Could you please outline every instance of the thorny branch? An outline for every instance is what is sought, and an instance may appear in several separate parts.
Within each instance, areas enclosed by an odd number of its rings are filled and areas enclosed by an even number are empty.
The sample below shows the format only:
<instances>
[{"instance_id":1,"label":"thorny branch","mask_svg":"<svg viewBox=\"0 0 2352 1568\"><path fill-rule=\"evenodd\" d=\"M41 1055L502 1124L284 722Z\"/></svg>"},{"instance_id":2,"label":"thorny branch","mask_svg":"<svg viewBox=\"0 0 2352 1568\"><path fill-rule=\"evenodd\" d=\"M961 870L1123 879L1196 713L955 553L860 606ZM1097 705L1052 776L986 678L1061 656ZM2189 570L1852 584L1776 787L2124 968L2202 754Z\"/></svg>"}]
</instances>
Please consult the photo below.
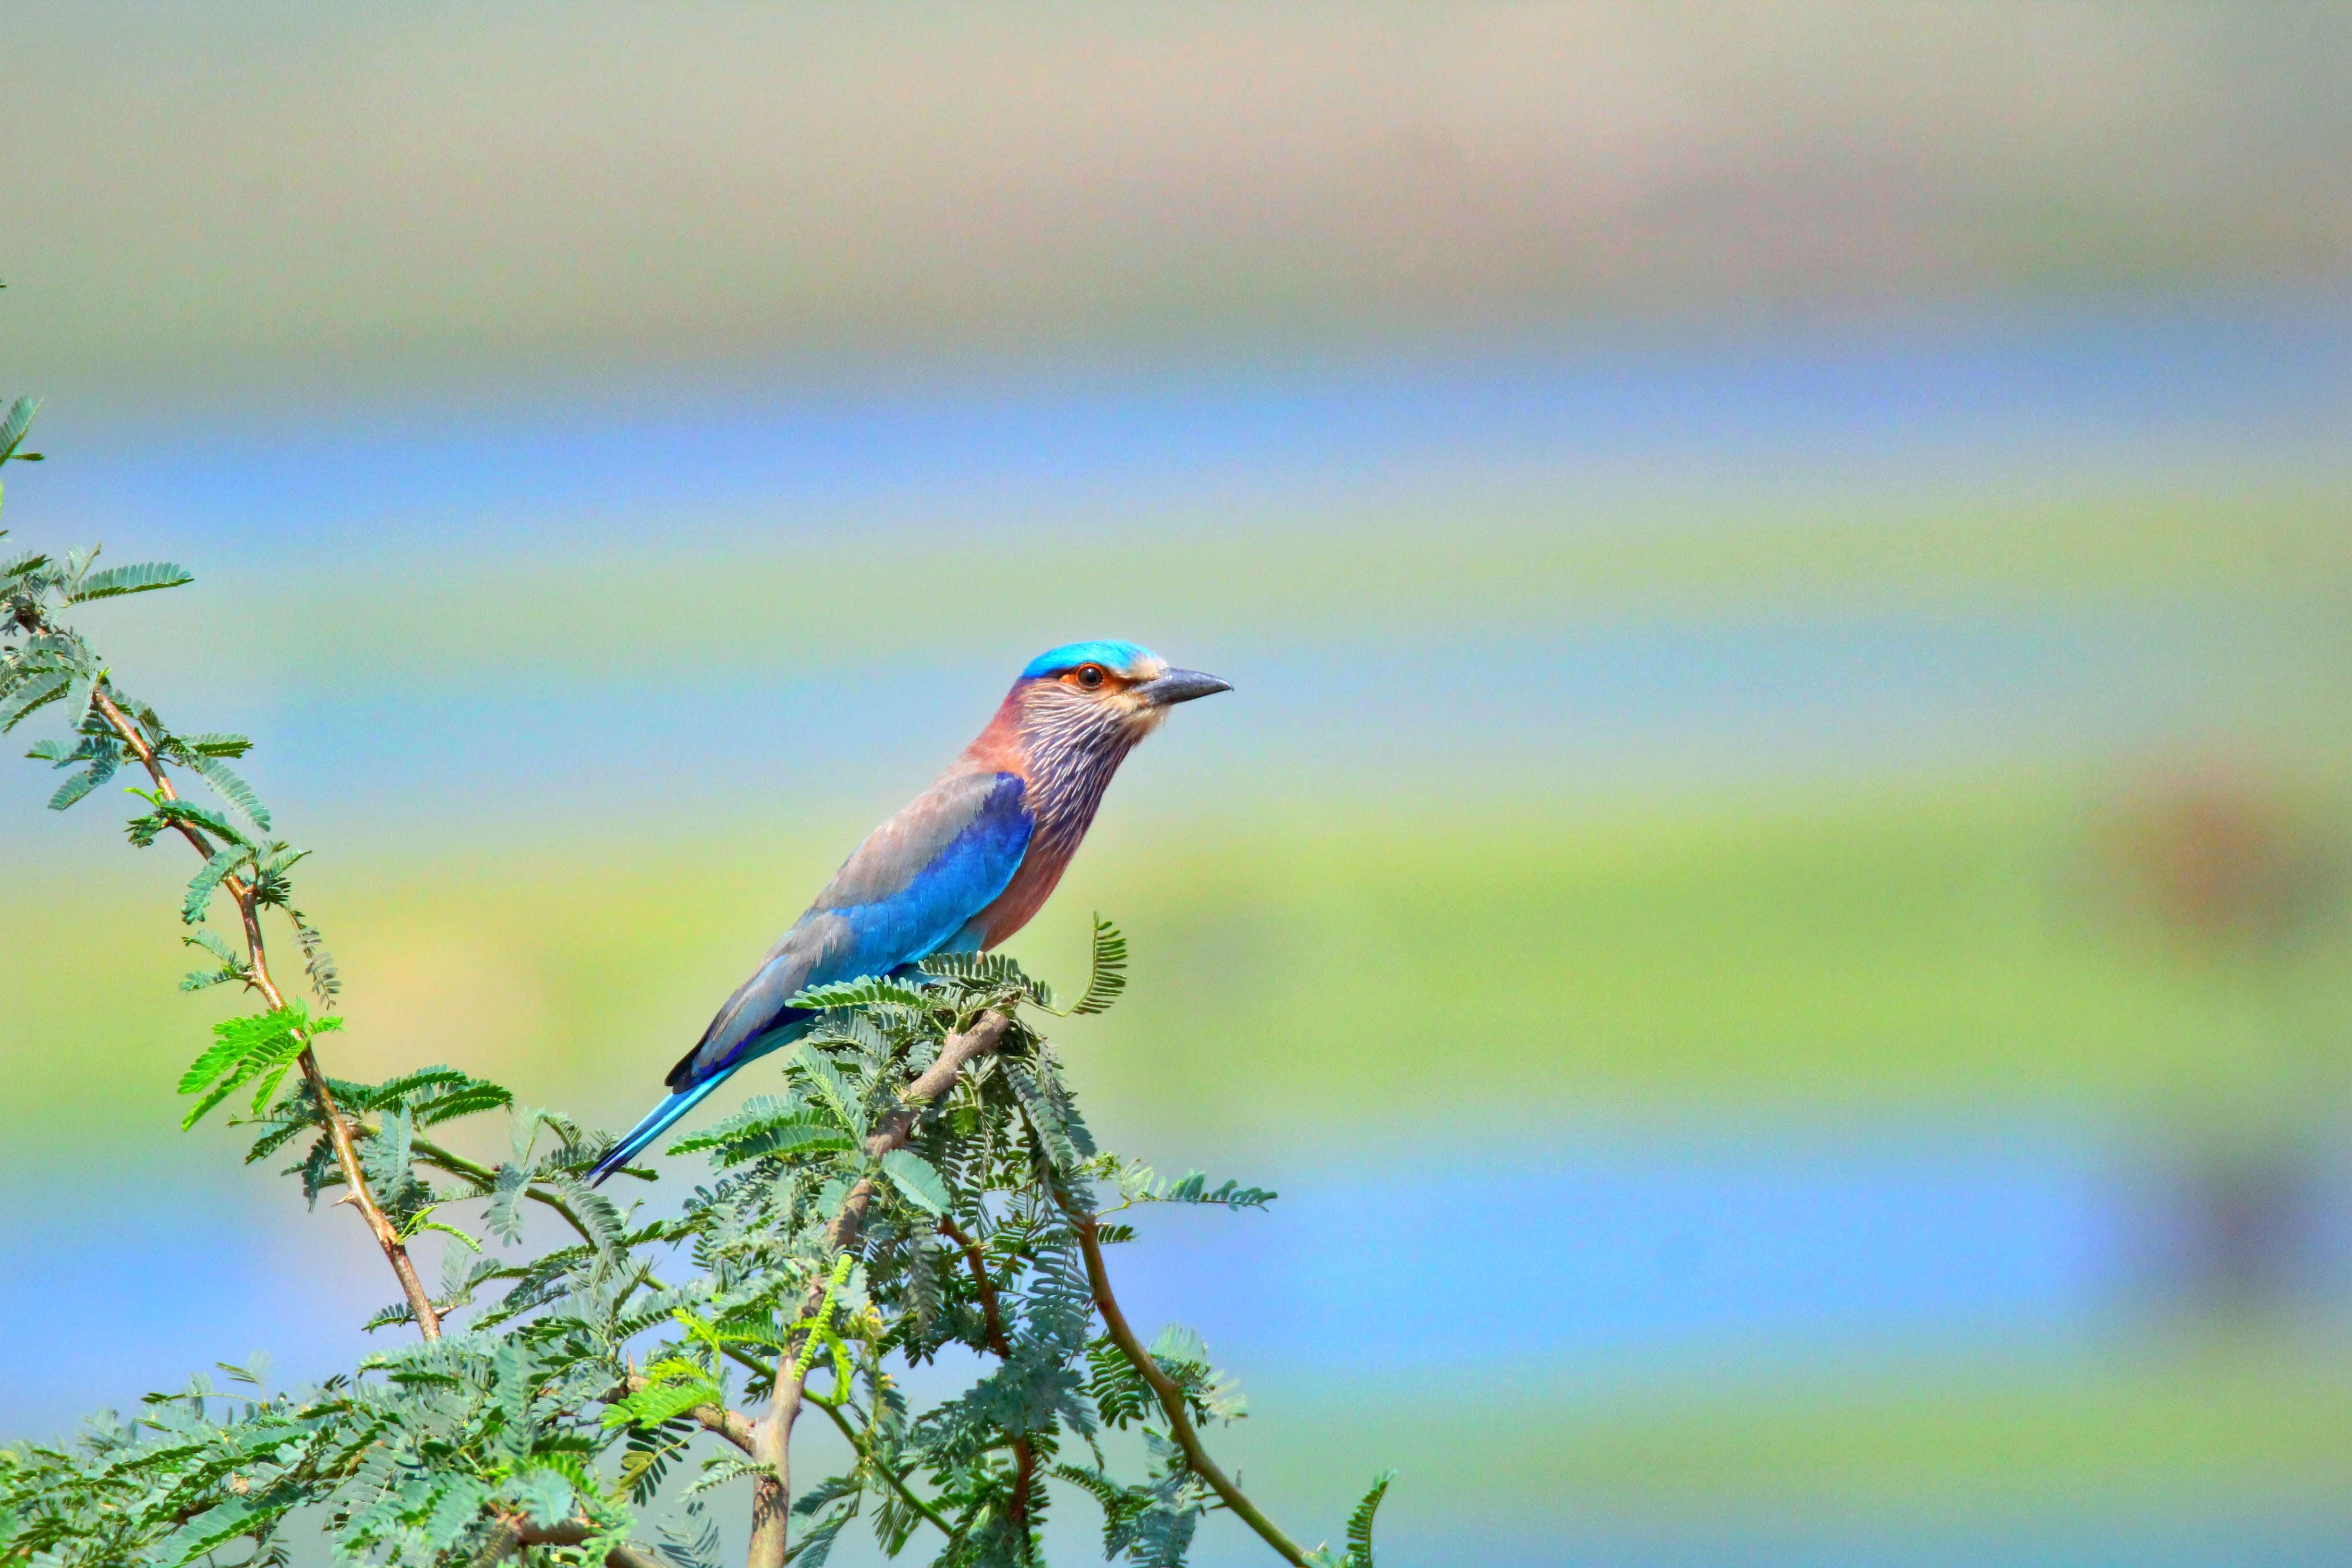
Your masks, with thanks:
<instances>
[{"instance_id":1,"label":"thorny branch","mask_svg":"<svg viewBox=\"0 0 2352 1568\"><path fill-rule=\"evenodd\" d=\"M393 1223L375 1202L363 1173L349 1120L340 1111L312 1048L306 1043L296 1059L320 1115L349 1191L343 1201L355 1205L385 1256L424 1338L440 1338L441 1321ZM270 974L254 887L245 879L232 874L222 880L240 912L248 954L250 983L275 1011L285 1007L285 997ZM179 798L152 744L101 687L93 692L92 704L141 762L165 800ZM197 826L181 820L173 825L203 858L210 860L214 849Z\"/></svg>"},{"instance_id":2,"label":"thorny branch","mask_svg":"<svg viewBox=\"0 0 2352 1568\"><path fill-rule=\"evenodd\" d=\"M996 1288L989 1273L985 1255L979 1243L958 1227L951 1218L942 1218L937 1226L940 1234L956 1243L964 1254L982 1307L988 1346L1001 1358L1010 1359L1012 1351L1003 1325ZM1025 1436L1016 1436L1011 1440L1016 1466L1015 1490L1008 1513L1014 1529L1026 1537L1031 1493L1034 1483L1035 1461L1033 1447Z\"/></svg>"},{"instance_id":3,"label":"thorny branch","mask_svg":"<svg viewBox=\"0 0 2352 1568\"><path fill-rule=\"evenodd\" d=\"M789 1440L803 1405L806 1367L795 1373L796 1349L790 1343L781 1352L770 1414L758 1426L752 1460L766 1472L755 1480L752 1536L747 1568L782 1568L787 1560L790 1493ZM950 1090L965 1065L996 1049L1012 1022L1008 1013L992 1008L966 1031L948 1037L935 1061L907 1086L899 1104L866 1140L865 1152L871 1161L906 1145L921 1111ZM837 1252L855 1247L877 1188L870 1175L854 1185L832 1227L831 1240ZM823 1292L814 1287L801 1317L815 1310Z\"/></svg>"},{"instance_id":4,"label":"thorny branch","mask_svg":"<svg viewBox=\"0 0 2352 1568\"><path fill-rule=\"evenodd\" d=\"M420 1163L466 1181L485 1196L494 1190L497 1172L476 1162L468 1160L421 1136L414 1140L413 1148ZM565 1221L582 1239L593 1245L596 1237L567 1201L555 1194L545 1191L535 1184L525 1186L522 1195L547 1207Z\"/></svg>"},{"instance_id":5,"label":"thorny branch","mask_svg":"<svg viewBox=\"0 0 2352 1568\"><path fill-rule=\"evenodd\" d=\"M705 1429L719 1436L748 1454L752 1451L754 1424L751 1418L738 1412L713 1405L704 1405L683 1413ZM650 1379L641 1374L633 1374L625 1379L619 1393L622 1397L638 1393L652 1385Z\"/></svg>"},{"instance_id":6,"label":"thorny branch","mask_svg":"<svg viewBox=\"0 0 2352 1568\"><path fill-rule=\"evenodd\" d=\"M1055 1195L1077 1230L1096 1306L1114 1343L1154 1393L1167 1418L1171 1435L1184 1454L1189 1465L1234 1513L1295 1568L1309 1568L1307 1552L1263 1514L1209 1456L1190 1416L1182 1390L1155 1361L1128 1322L1111 1288L1102 1251L1097 1217L1058 1188Z\"/></svg>"},{"instance_id":7,"label":"thorny branch","mask_svg":"<svg viewBox=\"0 0 2352 1568\"><path fill-rule=\"evenodd\" d=\"M953 1540L960 1532L956 1526L914 1491L898 1471L875 1456L865 1436L851 1424L843 1411L846 1399L829 1399L804 1394L805 1400L824 1411L855 1452L890 1485L901 1499L918 1514Z\"/></svg>"},{"instance_id":8,"label":"thorny branch","mask_svg":"<svg viewBox=\"0 0 2352 1568\"><path fill-rule=\"evenodd\" d=\"M474 1558L468 1568L489 1568L521 1548L542 1545L577 1546L590 1540L594 1531L586 1523L572 1521L545 1525L509 1517L501 1521L484 1547ZM606 1568L664 1568L658 1559L624 1544L610 1550L604 1560Z\"/></svg>"}]
</instances>

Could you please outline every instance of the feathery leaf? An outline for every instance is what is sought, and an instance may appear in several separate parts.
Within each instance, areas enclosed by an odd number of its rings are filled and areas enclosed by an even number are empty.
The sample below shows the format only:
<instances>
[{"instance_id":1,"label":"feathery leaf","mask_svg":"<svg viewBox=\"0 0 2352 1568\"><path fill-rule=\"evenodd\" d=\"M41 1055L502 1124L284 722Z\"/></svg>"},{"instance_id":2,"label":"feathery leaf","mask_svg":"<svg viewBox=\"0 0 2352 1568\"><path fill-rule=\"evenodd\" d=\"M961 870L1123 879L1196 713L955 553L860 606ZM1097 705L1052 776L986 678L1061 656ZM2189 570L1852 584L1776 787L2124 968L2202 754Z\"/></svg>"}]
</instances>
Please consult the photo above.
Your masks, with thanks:
<instances>
[{"instance_id":1,"label":"feathery leaf","mask_svg":"<svg viewBox=\"0 0 2352 1568\"><path fill-rule=\"evenodd\" d=\"M196 752L189 765L234 807L258 831L267 833L272 826L270 814L249 785L216 756L209 752Z\"/></svg>"},{"instance_id":2,"label":"feathery leaf","mask_svg":"<svg viewBox=\"0 0 2352 1568\"><path fill-rule=\"evenodd\" d=\"M118 763L111 754L94 759L88 767L68 778L52 795L47 803L48 809L58 812L68 809L112 777L118 768Z\"/></svg>"},{"instance_id":3,"label":"feathery leaf","mask_svg":"<svg viewBox=\"0 0 2352 1568\"><path fill-rule=\"evenodd\" d=\"M223 880L234 874L252 860L253 851L243 844L231 844L215 852L190 881L182 910L183 923L193 925L205 919L214 894Z\"/></svg>"},{"instance_id":4,"label":"feathery leaf","mask_svg":"<svg viewBox=\"0 0 2352 1568\"><path fill-rule=\"evenodd\" d=\"M935 999L917 987L880 976L808 987L790 998L789 1005L817 1010L888 1004L914 1007L929 1006Z\"/></svg>"},{"instance_id":5,"label":"feathery leaf","mask_svg":"<svg viewBox=\"0 0 2352 1568\"><path fill-rule=\"evenodd\" d=\"M1399 1473L1392 1468L1381 1472L1349 1517L1347 1526L1348 1552L1344 1568L1376 1568L1373 1545L1373 1531L1375 1516L1387 1490Z\"/></svg>"},{"instance_id":6,"label":"feathery leaf","mask_svg":"<svg viewBox=\"0 0 2352 1568\"><path fill-rule=\"evenodd\" d=\"M1127 984L1128 942L1117 926L1098 914L1095 915L1089 979L1084 994L1069 1011L1074 1015L1096 1015L1107 1011L1124 991Z\"/></svg>"},{"instance_id":7,"label":"feathery leaf","mask_svg":"<svg viewBox=\"0 0 2352 1568\"><path fill-rule=\"evenodd\" d=\"M193 581L193 574L175 563L157 562L122 565L83 575L66 596L67 603L76 603L178 586Z\"/></svg>"},{"instance_id":8,"label":"feathery leaf","mask_svg":"<svg viewBox=\"0 0 2352 1568\"><path fill-rule=\"evenodd\" d=\"M0 461L5 461L16 456L40 405L40 399L19 395L10 405L5 418L0 418Z\"/></svg>"},{"instance_id":9,"label":"feathery leaf","mask_svg":"<svg viewBox=\"0 0 2352 1568\"><path fill-rule=\"evenodd\" d=\"M894 1187L917 1206L935 1215L945 1215L952 1206L952 1197L936 1168L929 1162L908 1149L892 1149L881 1155L880 1165Z\"/></svg>"},{"instance_id":10,"label":"feathery leaf","mask_svg":"<svg viewBox=\"0 0 2352 1568\"><path fill-rule=\"evenodd\" d=\"M37 676L15 687L5 699L0 699L0 732L10 731L34 711L66 696L74 680L71 670Z\"/></svg>"}]
</instances>

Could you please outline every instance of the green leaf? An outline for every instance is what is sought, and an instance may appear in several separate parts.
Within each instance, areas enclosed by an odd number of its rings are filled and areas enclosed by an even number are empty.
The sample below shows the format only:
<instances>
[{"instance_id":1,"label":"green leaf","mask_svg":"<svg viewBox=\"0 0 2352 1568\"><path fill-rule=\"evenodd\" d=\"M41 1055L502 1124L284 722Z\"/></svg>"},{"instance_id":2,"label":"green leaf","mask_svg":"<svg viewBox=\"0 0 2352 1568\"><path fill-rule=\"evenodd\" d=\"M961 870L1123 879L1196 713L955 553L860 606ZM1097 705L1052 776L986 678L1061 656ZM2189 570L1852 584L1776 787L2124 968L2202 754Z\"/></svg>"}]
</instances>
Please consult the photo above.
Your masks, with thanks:
<instances>
[{"instance_id":1,"label":"green leaf","mask_svg":"<svg viewBox=\"0 0 2352 1568\"><path fill-rule=\"evenodd\" d=\"M545 1466L536 1466L520 1471L510 1483L511 1496L518 1509L531 1518L558 1522L568 1518L574 1510L575 1489L572 1479L558 1469Z\"/></svg>"},{"instance_id":2,"label":"green leaf","mask_svg":"<svg viewBox=\"0 0 2352 1568\"><path fill-rule=\"evenodd\" d=\"M29 426L40 405L40 400L27 396L19 396L12 403L5 418L0 420L0 462L12 458L28 432Z\"/></svg>"},{"instance_id":3,"label":"green leaf","mask_svg":"<svg viewBox=\"0 0 2352 1568\"><path fill-rule=\"evenodd\" d=\"M919 1155L907 1149L893 1149L881 1155L881 1167L899 1192L918 1206L937 1216L950 1213L953 1198L935 1166Z\"/></svg>"},{"instance_id":4,"label":"green leaf","mask_svg":"<svg viewBox=\"0 0 2352 1568\"><path fill-rule=\"evenodd\" d=\"M816 1010L881 1004L928 1008L936 999L919 988L883 977L866 978L805 988L789 1000L789 1005Z\"/></svg>"},{"instance_id":5,"label":"green leaf","mask_svg":"<svg viewBox=\"0 0 2352 1568\"><path fill-rule=\"evenodd\" d=\"M224 965L233 967L242 966L244 956L233 949L219 936L209 931L199 931L183 937L183 945L201 947L221 961Z\"/></svg>"},{"instance_id":6,"label":"green leaf","mask_svg":"<svg viewBox=\"0 0 2352 1568\"><path fill-rule=\"evenodd\" d=\"M853 1146L850 1139L836 1126L802 1119L770 1121L747 1130L696 1135L673 1144L668 1152L674 1154L715 1148L722 1148L728 1163L735 1163L767 1155L802 1150L845 1150Z\"/></svg>"},{"instance_id":7,"label":"green leaf","mask_svg":"<svg viewBox=\"0 0 2352 1568\"><path fill-rule=\"evenodd\" d=\"M184 1568L231 1541L252 1532L284 1510L257 1507L247 1499L234 1497L188 1521L162 1542L155 1560L176 1568Z\"/></svg>"},{"instance_id":8,"label":"green leaf","mask_svg":"<svg viewBox=\"0 0 2352 1568\"><path fill-rule=\"evenodd\" d=\"M402 1110L382 1116L376 1134L367 1139L361 1151L363 1171L371 1184L381 1192L394 1190L405 1184L412 1172L414 1158L414 1121L408 1112Z\"/></svg>"},{"instance_id":9,"label":"green leaf","mask_svg":"<svg viewBox=\"0 0 2352 1568\"><path fill-rule=\"evenodd\" d=\"M73 680L72 672L58 672L36 677L16 687L5 700L0 700L0 732L10 731L32 712L65 696Z\"/></svg>"},{"instance_id":10,"label":"green leaf","mask_svg":"<svg viewBox=\"0 0 2352 1568\"><path fill-rule=\"evenodd\" d=\"M1079 1148L1076 1130L1065 1117L1055 1097L1043 1079L1044 1074L1034 1074L1025 1064L1005 1059L1000 1068L1005 1082L1010 1086L1038 1136L1046 1158L1059 1169L1075 1170L1092 1150Z\"/></svg>"},{"instance_id":11,"label":"green leaf","mask_svg":"<svg viewBox=\"0 0 2352 1568\"><path fill-rule=\"evenodd\" d=\"M1008 991L1049 1011L1055 1007L1053 993L1045 984L1027 975L1012 957L1001 952L959 952L934 955L920 962L919 968L923 973L960 982L972 990Z\"/></svg>"},{"instance_id":12,"label":"green leaf","mask_svg":"<svg viewBox=\"0 0 2352 1568\"><path fill-rule=\"evenodd\" d=\"M1349 1517L1347 1527L1348 1551L1343 1568L1376 1568L1372 1539L1375 1516L1387 1489L1399 1474L1394 1468L1381 1471Z\"/></svg>"},{"instance_id":13,"label":"green leaf","mask_svg":"<svg viewBox=\"0 0 2352 1568\"><path fill-rule=\"evenodd\" d=\"M198 826L230 843L250 846L250 841L221 814L209 808L184 800L155 800L154 818L162 824L186 823Z\"/></svg>"},{"instance_id":14,"label":"green leaf","mask_svg":"<svg viewBox=\"0 0 2352 1568\"><path fill-rule=\"evenodd\" d=\"M251 848L240 844L232 844L215 851L190 881L182 910L183 923L193 925L204 920L213 897L220 883L253 858Z\"/></svg>"},{"instance_id":15,"label":"green leaf","mask_svg":"<svg viewBox=\"0 0 2352 1568\"><path fill-rule=\"evenodd\" d=\"M92 657L87 644L77 635L69 631L51 628L25 638L18 646L19 658L30 668L58 668L89 663Z\"/></svg>"},{"instance_id":16,"label":"green leaf","mask_svg":"<svg viewBox=\"0 0 2352 1568\"><path fill-rule=\"evenodd\" d=\"M208 1112L225 1100L241 1086L242 1079L232 1078L223 1079L205 1091L203 1097L184 1117L182 1126L184 1131L189 1130Z\"/></svg>"},{"instance_id":17,"label":"green leaf","mask_svg":"<svg viewBox=\"0 0 2352 1568\"><path fill-rule=\"evenodd\" d=\"M270 814L248 784L216 757L208 753L197 752L190 765L257 830L266 833L272 827Z\"/></svg>"},{"instance_id":18,"label":"green leaf","mask_svg":"<svg viewBox=\"0 0 2352 1568\"><path fill-rule=\"evenodd\" d=\"M1211 1363L1206 1342L1196 1331L1183 1325L1171 1323L1165 1326L1147 1348L1153 1359L1168 1366L1189 1364L1205 1367Z\"/></svg>"},{"instance_id":19,"label":"green leaf","mask_svg":"<svg viewBox=\"0 0 2352 1568\"><path fill-rule=\"evenodd\" d=\"M223 1020L214 1026L215 1040L184 1073L176 1090L184 1095L201 1091L245 1055L257 1047L266 1047L290 1031L289 1011L284 1010Z\"/></svg>"},{"instance_id":20,"label":"green leaf","mask_svg":"<svg viewBox=\"0 0 2352 1568\"><path fill-rule=\"evenodd\" d=\"M68 721L78 729L91 708L94 694L100 677L100 672L86 666L73 670L64 699Z\"/></svg>"},{"instance_id":21,"label":"green leaf","mask_svg":"<svg viewBox=\"0 0 2352 1568\"><path fill-rule=\"evenodd\" d=\"M1106 1333L1090 1342L1087 1355L1089 1366L1088 1391L1105 1425L1119 1429L1158 1410L1152 1389L1115 1342Z\"/></svg>"},{"instance_id":22,"label":"green leaf","mask_svg":"<svg viewBox=\"0 0 2352 1568\"><path fill-rule=\"evenodd\" d=\"M1127 986L1128 942L1114 924L1097 914L1094 918L1091 966L1087 986L1079 1001L1070 1010L1073 1015L1091 1015L1104 1013L1118 998Z\"/></svg>"},{"instance_id":23,"label":"green leaf","mask_svg":"<svg viewBox=\"0 0 2352 1568\"><path fill-rule=\"evenodd\" d=\"M724 1405L725 1394L708 1381L695 1379L684 1382L656 1384L642 1390L606 1408L600 1420L607 1429L630 1425L653 1427L705 1405Z\"/></svg>"},{"instance_id":24,"label":"green leaf","mask_svg":"<svg viewBox=\"0 0 2352 1568\"><path fill-rule=\"evenodd\" d=\"M70 776L54 792L47 804L48 809L58 812L68 809L110 778L117 772L118 763L112 755L97 758L85 769Z\"/></svg>"},{"instance_id":25,"label":"green leaf","mask_svg":"<svg viewBox=\"0 0 2352 1568\"><path fill-rule=\"evenodd\" d=\"M1192 1171L1160 1192L1145 1194L1154 1201L1223 1206L1236 1208L1265 1208L1279 1194L1269 1190L1242 1185L1230 1178L1213 1190L1208 1188L1204 1173Z\"/></svg>"},{"instance_id":26,"label":"green leaf","mask_svg":"<svg viewBox=\"0 0 2352 1568\"><path fill-rule=\"evenodd\" d=\"M525 1166L510 1161L501 1163L495 1175L489 1205L485 1215L485 1226L494 1235L509 1243L520 1241L523 1232L520 1204L529 1186L531 1172Z\"/></svg>"},{"instance_id":27,"label":"green leaf","mask_svg":"<svg viewBox=\"0 0 2352 1568\"><path fill-rule=\"evenodd\" d=\"M265 1075L279 1074L317 1035L341 1027L341 1018L311 1019L298 1004L270 1012L225 1020L214 1026L215 1041L190 1067L179 1081L178 1093L204 1096L183 1120L184 1131L243 1085ZM271 1076L266 1087L274 1089L278 1077Z\"/></svg>"},{"instance_id":28,"label":"green leaf","mask_svg":"<svg viewBox=\"0 0 2352 1568\"><path fill-rule=\"evenodd\" d=\"M863 1097L823 1051L803 1041L789 1058L790 1064L801 1070L824 1100L829 1104L854 1138L862 1141L868 1128Z\"/></svg>"},{"instance_id":29,"label":"green leaf","mask_svg":"<svg viewBox=\"0 0 2352 1568\"><path fill-rule=\"evenodd\" d=\"M194 580L192 573L175 563L158 562L123 565L88 574L65 596L68 604L180 586Z\"/></svg>"},{"instance_id":30,"label":"green leaf","mask_svg":"<svg viewBox=\"0 0 2352 1568\"><path fill-rule=\"evenodd\" d=\"M190 971L180 982L179 990L190 992L244 978L246 972L244 960L212 931L201 930L183 938L184 944L202 947L219 961L212 971Z\"/></svg>"},{"instance_id":31,"label":"green leaf","mask_svg":"<svg viewBox=\"0 0 2352 1568\"><path fill-rule=\"evenodd\" d=\"M419 1126L433 1126L466 1116L511 1106L512 1093L501 1086L484 1080L472 1080L421 1102L415 1109Z\"/></svg>"},{"instance_id":32,"label":"green leaf","mask_svg":"<svg viewBox=\"0 0 2352 1568\"><path fill-rule=\"evenodd\" d=\"M425 1532L436 1549L446 1550L479 1518L489 1489L476 1477L461 1475L446 1479L438 1497L435 1500L425 1522Z\"/></svg>"}]
</instances>

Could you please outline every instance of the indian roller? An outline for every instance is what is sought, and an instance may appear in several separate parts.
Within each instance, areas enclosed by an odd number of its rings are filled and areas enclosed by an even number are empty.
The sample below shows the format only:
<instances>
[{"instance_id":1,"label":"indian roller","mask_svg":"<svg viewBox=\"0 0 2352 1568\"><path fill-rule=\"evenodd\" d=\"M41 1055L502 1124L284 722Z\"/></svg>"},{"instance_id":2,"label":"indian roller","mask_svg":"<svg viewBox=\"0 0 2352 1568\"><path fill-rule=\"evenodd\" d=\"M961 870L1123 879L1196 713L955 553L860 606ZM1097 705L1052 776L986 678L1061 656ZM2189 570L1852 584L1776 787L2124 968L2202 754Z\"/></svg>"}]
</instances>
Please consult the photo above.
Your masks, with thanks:
<instances>
[{"instance_id":1,"label":"indian roller","mask_svg":"<svg viewBox=\"0 0 2352 1568\"><path fill-rule=\"evenodd\" d=\"M1174 668L1134 643L1109 640L1072 643L1043 654L1024 668L987 726L930 787L865 839L667 1075L668 1094L598 1163L589 1179L597 1184L635 1157L747 1062L798 1039L816 1015L791 1000L807 987L898 973L933 954L992 949L1023 928L1048 898L1089 828L1109 781L1125 757L1178 704L1232 689L1214 675Z\"/></svg>"}]
</instances>

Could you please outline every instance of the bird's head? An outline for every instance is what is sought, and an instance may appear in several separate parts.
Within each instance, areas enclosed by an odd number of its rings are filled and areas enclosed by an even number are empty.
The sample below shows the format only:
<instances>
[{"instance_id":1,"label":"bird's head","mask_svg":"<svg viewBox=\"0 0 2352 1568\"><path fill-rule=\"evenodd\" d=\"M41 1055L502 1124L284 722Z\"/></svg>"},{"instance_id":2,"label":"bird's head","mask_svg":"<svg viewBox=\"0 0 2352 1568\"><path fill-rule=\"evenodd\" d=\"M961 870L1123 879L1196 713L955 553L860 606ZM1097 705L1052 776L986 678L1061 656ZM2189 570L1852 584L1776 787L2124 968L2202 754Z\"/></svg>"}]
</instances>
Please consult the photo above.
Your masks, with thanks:
<instances>
[{"instance_id":1,"label":"bird's head","mask_svg":"<svg viewBox=\"0 0 2352 1568\"><path fill-rule=\"evenodd\" d=\"M1155 728L1171 706L1233 689L1225 680L1199 671L1171 668L1150 650L1126 641L1104 640L1067 644L1039 656L1024 669L1015 688L1028 729L1108 731L1131 742Z\"/></svg>"}]
</instances>

